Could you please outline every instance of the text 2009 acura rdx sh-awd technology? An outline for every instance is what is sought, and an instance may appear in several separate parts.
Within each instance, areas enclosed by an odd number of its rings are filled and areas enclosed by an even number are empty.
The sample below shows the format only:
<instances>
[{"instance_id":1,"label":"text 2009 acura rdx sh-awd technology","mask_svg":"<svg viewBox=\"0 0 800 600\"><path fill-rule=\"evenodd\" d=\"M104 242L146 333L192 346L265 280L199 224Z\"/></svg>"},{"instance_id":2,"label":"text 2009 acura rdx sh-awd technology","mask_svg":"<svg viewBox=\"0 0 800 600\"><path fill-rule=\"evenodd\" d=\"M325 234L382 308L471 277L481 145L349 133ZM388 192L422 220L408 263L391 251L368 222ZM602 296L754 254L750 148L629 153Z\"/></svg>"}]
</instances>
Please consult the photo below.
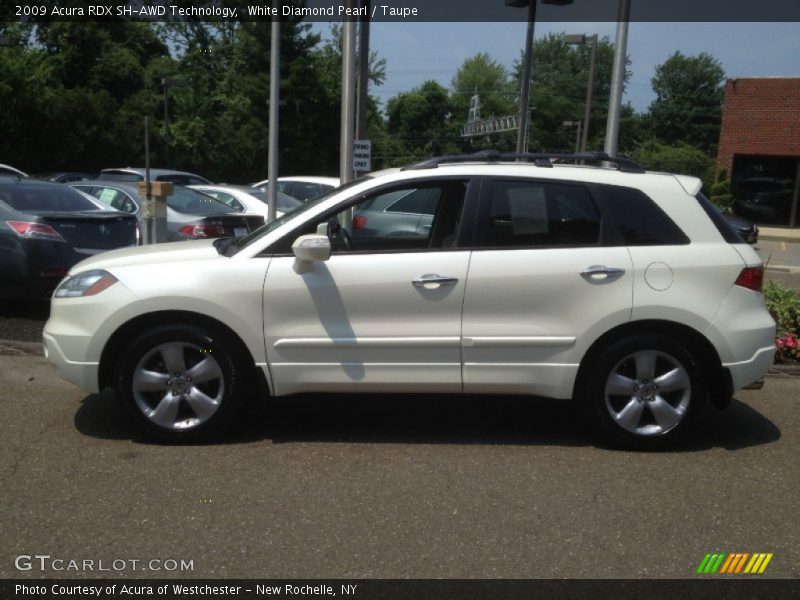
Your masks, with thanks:
<instances>
[{"instance_id":1,"label":"text 2009 acura rdx sh-awd technology","mask_svg":"<svg viewBox=\"0 0 800 600\"><path fill-rule=\"evenodd\" d=\"M726 405L736 390L759 382L773 361L775 325L763 304L761 260L700 193L701 181L692 177L646 172L631 162L604 156L579 157L583 162L602 161L616 168L561 163L565 157L480 154L467 157L446 157L353 181L244 237L194 241L113 252L81 262L57 288L44 334L45 352L62 377L93 393L110 385L131 416L151 434L162 438L195 440L219 434L233 419L245 396L261 388L276 396L307 392L377 392L514 394L576 400L576 408L607 440L630 447L654 448L675 440L696 420L704 404ZM353 222L362 206L419 190L430 200L431 225L410 235L368 235Z\"/></svg>"}]
</instances>

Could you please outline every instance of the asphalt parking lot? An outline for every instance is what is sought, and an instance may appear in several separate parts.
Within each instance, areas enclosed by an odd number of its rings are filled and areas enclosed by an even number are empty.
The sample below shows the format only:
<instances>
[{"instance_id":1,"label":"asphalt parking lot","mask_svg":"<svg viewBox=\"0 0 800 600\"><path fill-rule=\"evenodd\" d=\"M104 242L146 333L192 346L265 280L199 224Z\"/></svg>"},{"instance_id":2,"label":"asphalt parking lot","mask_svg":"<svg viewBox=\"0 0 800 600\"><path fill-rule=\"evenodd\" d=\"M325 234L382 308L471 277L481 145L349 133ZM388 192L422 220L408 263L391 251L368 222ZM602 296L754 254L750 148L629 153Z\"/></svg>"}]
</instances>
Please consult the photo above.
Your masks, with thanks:
<instances>
[{"instance_id":1,"label":"asphalt parking lot","mask_svg":"<svg viewBox=\"0 0 800 600\"><path fill-rule=\"evenodd\" d=\"M764 390L741 392L728 411L716 412L679 452L629 453L596 446L575 421L570 403L494 397L307 397L276 400L251 409L226 444L176 447L151 443L132 430L109 395L87 395L58 379L40 355L0 355L0 532L0 578L80 576L382 578L691 577L707 552L769 552L775 555L763 577L800 577L799 475L797 449L800 444L800 381L787 375L769 377ZM141 571L141 567L108 573L17 571L15 556L41 554L68 560L192 560L191 572Z\"/></svg>"},{"instance_id":2,"label":"asphalt parking lot","mask_svg":"<svg viewBox=\"0 0 800 600\"><path fill-rule=\"evenodd\" d=\"M770 552L775 554L765 577L800 577L798 461L800 378L787 375L770 376L763 391L742 391L727 412L710 411L707 423L680 451L646 454L620 452L597 446L577 422L568 403L492 397L303 397L275 400L250 409L227 443L204 446L171 446L152 443L130 428L109 394L89 395L58 379L42 357L19 349L35 350L49 310L43 303L0 305L0 513L0 578L39 577L486 578L691 578L706 552ZM800 290L800 244L762 240L758 252L769 264L767 277ZM41 553L65 560L128 561L121 572L18 571L14 565L15 556ZM155 560L192 561L190 571L141 571L142 561Z\"/></svg>"}]
</instances>

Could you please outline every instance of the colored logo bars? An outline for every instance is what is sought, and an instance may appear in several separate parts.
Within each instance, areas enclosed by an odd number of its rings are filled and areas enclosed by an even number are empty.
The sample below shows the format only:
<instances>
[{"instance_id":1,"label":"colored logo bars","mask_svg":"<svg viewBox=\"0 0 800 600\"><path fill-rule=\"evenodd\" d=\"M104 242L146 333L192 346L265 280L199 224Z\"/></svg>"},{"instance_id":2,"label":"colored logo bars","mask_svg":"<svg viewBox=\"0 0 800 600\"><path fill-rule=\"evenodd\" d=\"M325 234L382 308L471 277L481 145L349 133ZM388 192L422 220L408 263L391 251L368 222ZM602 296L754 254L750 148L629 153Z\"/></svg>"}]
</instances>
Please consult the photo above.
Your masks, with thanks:
<instances>
[{"instance_id":1,"label":"colored logo bars","mask_svg":"<svg viewBox=\"0 0 800 600\"><path fill-rule=\"evenodd\" d=\"M713 554L706 554L704 558L697 569L696 573L707 574L763 574L772 558L774 553L715 553Z\"/></svg>"}]
</instances>

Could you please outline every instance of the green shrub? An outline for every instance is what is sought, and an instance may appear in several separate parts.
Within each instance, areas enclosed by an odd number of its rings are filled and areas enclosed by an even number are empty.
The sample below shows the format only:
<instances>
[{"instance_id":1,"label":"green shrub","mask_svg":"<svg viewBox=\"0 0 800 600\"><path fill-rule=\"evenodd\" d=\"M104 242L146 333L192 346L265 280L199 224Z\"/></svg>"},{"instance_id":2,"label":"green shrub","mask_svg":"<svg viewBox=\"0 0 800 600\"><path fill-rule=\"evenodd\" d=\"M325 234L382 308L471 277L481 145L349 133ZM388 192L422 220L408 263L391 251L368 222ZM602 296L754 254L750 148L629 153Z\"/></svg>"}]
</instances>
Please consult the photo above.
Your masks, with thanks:
<instances>
[{"instance_id":1,"label":"green shrub","mask_svg":"<svg viewBox=\"0 0 800 600\"><path fill-rule=\"evenodd\" d=\"M798 335L800 328L800 296L792 289L773 282L768 282L764 287L764 295L767 308L777 324L776 339L777 352L776 359L780 361L795 361L800 360L800 339Z\"/></svg>"}]
</instances>

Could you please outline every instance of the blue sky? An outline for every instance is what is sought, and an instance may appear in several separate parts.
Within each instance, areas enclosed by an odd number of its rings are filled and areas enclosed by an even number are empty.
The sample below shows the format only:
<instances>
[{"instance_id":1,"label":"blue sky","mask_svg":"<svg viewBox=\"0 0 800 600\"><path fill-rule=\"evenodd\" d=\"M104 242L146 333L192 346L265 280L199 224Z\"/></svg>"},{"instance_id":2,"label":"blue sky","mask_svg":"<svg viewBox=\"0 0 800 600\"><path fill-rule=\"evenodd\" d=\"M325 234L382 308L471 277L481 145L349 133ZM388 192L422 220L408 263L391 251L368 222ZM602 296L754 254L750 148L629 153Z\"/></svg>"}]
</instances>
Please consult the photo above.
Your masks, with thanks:
<instances>
[{"instance_id":1,"label":"blue sky","mask_svg":"<svg viewBox=\"0 0 800 600\"><path fill-rule=\"evenodd\" d=\"M800 23L650 23L634 22L630 24L627 49L633 74L626 91L624 102L631 102L637 110L645 110L653 98L650 81L656 67L677 50L691 56L706 51L719 60L728 77L765 76L800 76ZM369 90L383 101L428 79L434 79L449 88L453 75L464 60L480 52L485 52L509 68L520 55L525 35L526 23L373 23L371 29L371 45L387 62L387 77L384 85ZM615 40L616 23L571 23L537 23L535 33L537 38L552 32L597 34ZM317 22L314 26L326 37L330 26Z\"/></svg>"}]
</instances>

